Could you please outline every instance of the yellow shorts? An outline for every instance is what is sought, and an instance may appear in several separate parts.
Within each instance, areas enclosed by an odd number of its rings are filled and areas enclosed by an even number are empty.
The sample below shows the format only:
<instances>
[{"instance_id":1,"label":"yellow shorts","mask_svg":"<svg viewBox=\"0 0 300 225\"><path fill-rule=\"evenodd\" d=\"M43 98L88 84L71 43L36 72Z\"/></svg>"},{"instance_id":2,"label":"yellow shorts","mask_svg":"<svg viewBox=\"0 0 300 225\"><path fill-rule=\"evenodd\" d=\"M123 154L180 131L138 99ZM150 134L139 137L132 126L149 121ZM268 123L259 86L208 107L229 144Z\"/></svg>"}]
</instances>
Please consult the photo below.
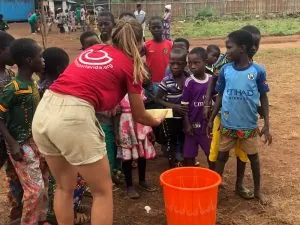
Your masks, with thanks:
<instances>
[{"instance_id":1,"label":"yellow shorts","mask_svg":"<svg viewBox=\"0 0 300 225\"><path fill-rule=\"evenodd\" d=\"M213 136L211 144L209 159L212 162L216 162L217 160L219 150L220 146L221 130L220 131L221 122L221 118L218 116L216 116L214 120L213 129ZM240 145L238 141L235 147L235 153L238 158L243 162L245 162L245 163L249 161L248 158L247 154L240 148Z\"/></svg>"},{"instance_id":2,"label":"yellow shorts","mask_svg":"<svg viewBox=\"0 0 300 225\"><path fill-rule=\"evenodd\" d=\"M63 156L71 165L81 165L90 164L99 161L107 154L104 134L96 119L94 107L84 100L71 96L58 94L51 91L46 91L36 110L34 117L32 126L33 138L41 153L47 156Z\"/></svg>"}]
</instances>

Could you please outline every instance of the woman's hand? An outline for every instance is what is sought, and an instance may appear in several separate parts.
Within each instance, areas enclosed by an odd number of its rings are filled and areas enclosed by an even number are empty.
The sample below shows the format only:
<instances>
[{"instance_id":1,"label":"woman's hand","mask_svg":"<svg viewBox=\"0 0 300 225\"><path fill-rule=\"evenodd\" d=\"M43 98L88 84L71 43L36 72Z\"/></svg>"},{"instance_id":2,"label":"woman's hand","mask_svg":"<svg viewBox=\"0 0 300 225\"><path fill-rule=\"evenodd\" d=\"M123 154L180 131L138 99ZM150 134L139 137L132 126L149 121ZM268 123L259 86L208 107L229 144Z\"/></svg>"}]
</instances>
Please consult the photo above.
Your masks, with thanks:
<instances>
[{"instance_id":1,"label":"woman's hand","mask_svg":"<svg viewBox=\"0 0 300 225\"><path fill-rule=\"evenodd\" d=\"M159 117L155 118L145 110L144 103L141 94L132 93L128 93L128 96L131 107L131 110L133 118L135 121L144 125L154 127L159 125L165 118L167 114L167 109L165 113L160 115Z\"/></svg>"}]
</instances>

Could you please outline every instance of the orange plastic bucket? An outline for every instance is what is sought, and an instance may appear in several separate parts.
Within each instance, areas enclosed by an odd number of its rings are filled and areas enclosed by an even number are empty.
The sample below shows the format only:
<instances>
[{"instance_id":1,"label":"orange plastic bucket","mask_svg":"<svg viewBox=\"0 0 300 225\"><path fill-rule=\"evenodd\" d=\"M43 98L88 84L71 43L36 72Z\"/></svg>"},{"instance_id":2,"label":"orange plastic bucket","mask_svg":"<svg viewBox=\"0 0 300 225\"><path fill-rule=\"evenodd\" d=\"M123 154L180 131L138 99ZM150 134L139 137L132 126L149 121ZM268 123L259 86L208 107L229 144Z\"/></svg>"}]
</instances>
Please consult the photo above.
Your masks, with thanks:
<instances>
[{"instance_id":1,"label":"orange plastic bucket","mask_svg":"<svg viewBox=\"0 0 300 225\"><path fill-rule=\"evenodd\" d=\"M165 207L168 225L215 225L216 221L217 195L218 187L221 182L221 177L215 172L208 169L196 167L182 167L169 170L160 175L160 181L163 188Z\"/></svg>"}]
</instances>

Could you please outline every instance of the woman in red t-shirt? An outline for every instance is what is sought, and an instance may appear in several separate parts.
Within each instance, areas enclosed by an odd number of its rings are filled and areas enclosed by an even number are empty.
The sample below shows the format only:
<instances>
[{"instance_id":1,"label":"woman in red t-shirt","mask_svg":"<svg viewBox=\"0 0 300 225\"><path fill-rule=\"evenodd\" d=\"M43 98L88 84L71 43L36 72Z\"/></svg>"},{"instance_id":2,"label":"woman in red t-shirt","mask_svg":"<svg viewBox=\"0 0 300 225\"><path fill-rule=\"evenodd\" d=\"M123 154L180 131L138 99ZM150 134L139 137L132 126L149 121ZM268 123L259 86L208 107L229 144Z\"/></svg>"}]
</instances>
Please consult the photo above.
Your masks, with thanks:
<instances>
[{"instance_id":1,"label":"woman in red t-shirt","mask_svg":"<svg viewBox=\"0 0 300 225\"><path fill-rule=\"evenodd\" d=\"M134 120L139 123L150 126L158 126L163 118L155 119L149 114L145 110L141 95L142 87L141 83L144 78L145 72L139 50L142 46L143 31L141 26L136 19L129 18L125 20L120 20L112 36L113 46L98 44L82 52L74 61L58 78L44 95L36 110L32 126L33 136L40 152L44 155L57 184L54 205L56 215L59 224L73 224L73 188L76 183L77 173L81 174L91 189L93 196L93 204L91 224L111 225L113 212L112 185L103 132L95 116L95 111L105 111L113 109L128 92Z\"/></svg>"}]
</instances>

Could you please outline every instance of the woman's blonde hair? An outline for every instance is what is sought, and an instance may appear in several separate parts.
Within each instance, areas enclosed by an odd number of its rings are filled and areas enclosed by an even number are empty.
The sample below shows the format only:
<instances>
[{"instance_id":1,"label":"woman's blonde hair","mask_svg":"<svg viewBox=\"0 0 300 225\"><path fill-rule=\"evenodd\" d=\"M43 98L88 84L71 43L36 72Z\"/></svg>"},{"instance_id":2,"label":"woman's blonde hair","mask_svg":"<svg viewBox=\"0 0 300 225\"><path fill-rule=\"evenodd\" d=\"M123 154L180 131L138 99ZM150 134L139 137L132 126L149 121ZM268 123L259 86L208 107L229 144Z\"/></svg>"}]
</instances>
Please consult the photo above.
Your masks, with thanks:
<instances>
[{"instance_id":1,"label":"woman's blonde hair","mask_svg":"<svg viewBox=\"0 0 300 225\"><path fill-rule=\"evenodd\" d=\"M147 76L147 73L145 69L139 50L137 46L143 39L143 30L141 25L136 19L127 17L118 21L115 29L112 35L112 43L126 54L133 59L134 65L134 69L133 76L135 85L136 84L143 81L145 76Z\"/></svg>"}]
</instances>

